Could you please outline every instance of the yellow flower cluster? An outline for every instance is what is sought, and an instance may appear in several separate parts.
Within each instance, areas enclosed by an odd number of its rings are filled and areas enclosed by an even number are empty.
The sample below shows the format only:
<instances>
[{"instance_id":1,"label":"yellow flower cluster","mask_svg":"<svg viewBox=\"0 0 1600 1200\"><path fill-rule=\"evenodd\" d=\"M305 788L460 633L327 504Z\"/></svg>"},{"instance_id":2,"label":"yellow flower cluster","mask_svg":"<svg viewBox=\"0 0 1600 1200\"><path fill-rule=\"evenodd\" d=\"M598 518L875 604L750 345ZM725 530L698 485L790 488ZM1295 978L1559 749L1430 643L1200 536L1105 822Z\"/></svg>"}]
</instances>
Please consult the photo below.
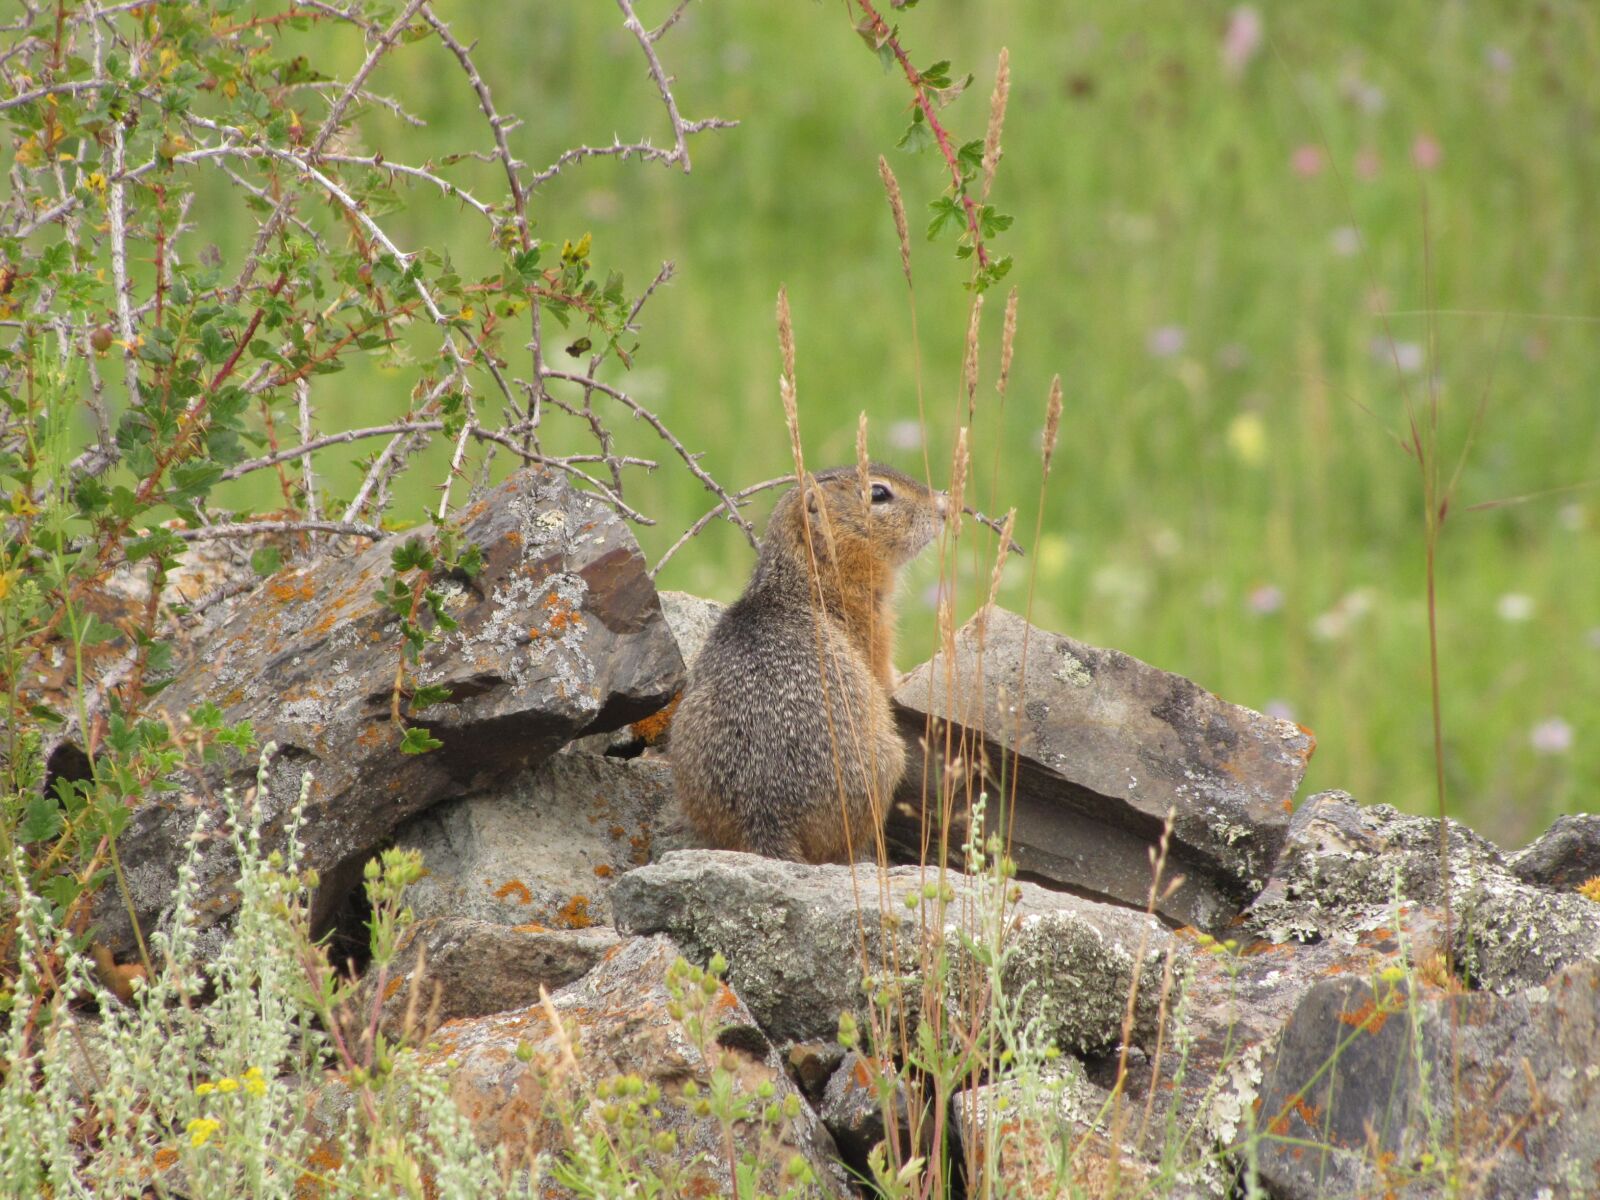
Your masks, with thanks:
<instances>
[{"instance_id":1,"label":"yellow flower cluster","mask_svg":"<svg viewBox=\"0 0 1600 1200\"><path fill-rule=\"evenodd\" d=\"M214 1082L207 1081L197 1084L194 1090L196 1095L205 1096L216 1092L230 1094L242 1088L248 1095L259 1096L264 1095L266 1088L263 1070L259 1067L250 1067L239 1080L226 1076Z\"/></svg>"},{"instance_id":2,"label":"yellow flower cluster","mask_svg":"<svg viewBox=\"0 0 1600 1200\"><path fill-rule=\"evenodd\" d=\"M197 1118L188 1122L186 1129L190 1137L191 1145L196 1148L204 1146L209 1139L221 1128L221 1122L212 1118Z\"/></svg>"}]
</instances>

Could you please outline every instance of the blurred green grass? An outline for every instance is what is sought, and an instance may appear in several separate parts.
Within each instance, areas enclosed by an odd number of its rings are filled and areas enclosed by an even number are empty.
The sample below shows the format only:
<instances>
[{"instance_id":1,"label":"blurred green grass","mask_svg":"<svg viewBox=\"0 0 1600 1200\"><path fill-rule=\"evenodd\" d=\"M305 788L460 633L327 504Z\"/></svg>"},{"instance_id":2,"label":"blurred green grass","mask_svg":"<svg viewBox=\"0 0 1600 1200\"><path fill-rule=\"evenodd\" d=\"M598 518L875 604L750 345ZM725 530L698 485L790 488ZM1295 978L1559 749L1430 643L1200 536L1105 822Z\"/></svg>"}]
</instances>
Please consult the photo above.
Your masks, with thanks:
<instances>
[{"instance_id":1,"label":"blurred green grass","mask_svg":"<svg viewBox=\"0 0 1600 1200\"><path fill-rule=\"evenodd\" d=\"M1452 813L1513 846L1563 811L1600 807L1600 492L1587 488L1475 513L1466 506L1600 479L1600 238L1600 18L1589 3L1260 3L1260 48L1238 72L1223 63L1233 6L1181 0L1085 3L929 0L899 18L916 62L947 58L979 78L946 116L960 139L982 137L996 53L1009 46L1013 84L995 200L1017 223L997 244L1017 265L984 307L984 373L973 437L977 500L993 512L1015 504L1031 559L1010 569L1002 601L1021 609L1036 568L1035 621L1186 674L1231 700L1292 716L1320 738L1307 784L1426 812L1434 806L1419 474L1398 444L1406 393L1421 406L1435 387L1448 463L1484 394L1488 413L1445 528L1440 565L1444 716ZM594 232L596 264L622 267L636 289L669 257L679 275L645 312L641 355L626 381L730 487L790 469L777 394L773 299L783 283L794 307L808 462L850 461L857 411L869 413L875 455L919 472L917 346L876 157L887 155L916 211L941 189L940 161L896 151L909 93L856 39L838 5L702 2L660 44L685 115L738 118L740 128L692 140L693 174L604 161L572 166L533 201L543 237ZM470 40L501 107L528 118L512 145L533 166L572 144L667 133L638 49L609 4L453 6L455 32ZM958 394L967 311L961 263L919 238L914 249L928 451L941 482L966 402ZM397 56L376 81L431 121L423 132L375 123L366 136L398 160L479 148L485 137L463 77L432 48ZM708 496L644 427L616 415L624 447L665 464L631 484L630 501L662 522L639 537L653 560L707 507ZM479 226L422 191L388 224L402 246L447 248L463 267L493 269ZM741 537L719 522L667 567L662 584L731 599L752 559ZM1067 410L1042 533L1034 532L1039 434L1049 377L1065 379ZM371 368L343 375L350 424L389 418L409 384ZM900 662L907 667L933 649L932 563L907 581ZM1022 300L1010 399L1002 412L992 388L1005 290L1015 284ZM989 576L986 558L961 579L967 605ZM457 174L493 185L489 167L466 163Z\"/></svg>"}]
</instances>

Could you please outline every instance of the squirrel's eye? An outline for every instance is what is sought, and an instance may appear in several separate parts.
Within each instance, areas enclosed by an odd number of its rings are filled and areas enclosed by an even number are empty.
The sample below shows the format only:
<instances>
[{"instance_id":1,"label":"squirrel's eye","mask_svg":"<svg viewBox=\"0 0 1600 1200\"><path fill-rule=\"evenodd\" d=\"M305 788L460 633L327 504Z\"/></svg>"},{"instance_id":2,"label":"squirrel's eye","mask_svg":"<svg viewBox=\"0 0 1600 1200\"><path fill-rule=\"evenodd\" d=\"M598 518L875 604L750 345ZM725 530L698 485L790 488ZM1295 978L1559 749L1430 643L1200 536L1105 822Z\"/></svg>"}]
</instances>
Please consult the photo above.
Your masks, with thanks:
<instances>
[{"instance_id":1,"label":"squirrel's eye","mask_svg":"<svg viewBox=\"0 0 1600 1200\"><path fill-rule=\"evenodd\" d=\"M888 485L881 483L873 483L871 490L871 501L875 504L888 502L893 499L893 493Z\"/></svg>"}]
</instances>

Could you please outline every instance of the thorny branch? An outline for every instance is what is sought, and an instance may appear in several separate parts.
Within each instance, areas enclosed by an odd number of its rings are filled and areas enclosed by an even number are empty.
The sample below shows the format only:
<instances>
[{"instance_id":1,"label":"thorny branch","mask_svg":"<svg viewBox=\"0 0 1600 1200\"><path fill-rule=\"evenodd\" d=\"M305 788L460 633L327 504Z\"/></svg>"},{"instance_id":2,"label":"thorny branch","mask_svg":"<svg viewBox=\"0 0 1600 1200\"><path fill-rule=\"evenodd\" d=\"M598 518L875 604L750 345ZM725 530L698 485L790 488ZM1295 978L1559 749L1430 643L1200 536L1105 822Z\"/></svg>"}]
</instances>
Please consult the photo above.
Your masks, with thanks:
<instances>
[{"instance_id":1,"label":"thorny branch","mask_svg":"<svg viewBox=\"0 0 1600 1200\"><path fill-rule=\"evenodd\" d=\"M935 106L928 87L901 44L894 30L875 9L870 0L853 0L861 9L866 19L866 26L878 43L889 48L912 88L915 102L935 140L952 178L953 193L959 198L967 219L968 230L977 264L981 270L990 264L981 229L978 206L967 193L956 150L947 131L937 117Z\"/></svg>"},{"instance_id":2,"label":"thorny branch","mask_svg":"<svg viewBox=\"0 0 1600 1200\"><path fill-rule=\"evenodd\" d=\"M540 310L564 302L590 322L600 314L547 266L524 285L532 360L524 376L502 354L503 324L460 290L438 285L443 269L430 255L403 247L370 197L374 188L416 181L444 195L485 223L490 244L536 250L527 197L567 165L594 157L638 158L689 171L691 136L736 122L684 117L657 45L690 8L683 0L652 30L640 22L633 0L616 0L624 27L635 39L669 125L670 145L656 147L648 139L571 147L531 176L512 148L519 120L499 109L471 44L460 41L427 0L409 0L376 23L361 0L297 0L290 8L223 28L219 36L248 39L293 18L354 32L365 47L358 68L346 78L284 81L278 103L296 107L295 135L284 141L262 123L233 119L224 104L166 102L161 74L150 69L160 48L138 1L63 9L55 42L90 41L88 70L62 76L54 68L63 48L27 34L44 11L31 3L0 34L23 34L0 45L3 119L62 105L108 104L128 118L109 122L98 139L47 129L33 154L56 184L45 191L21 154L10 170L11 191L0 202L0 235L35 253L59 230L108 267L112 340L82 309L62 309L38 320L0 304L0 326L14 331L13 350L51 331L63 361L86 361L97 440L70 463L69 482L101 475L117 464L116 417L148 403L168 404L175 369L150 354L158 334L177 356L196 354L195 334L148 283L142 265L154 259L161 290L179 264L217 252L185 241L193 232L185 221L194 172L212 171L263 216L230 282L204 294L205 303L246 306L202 392L177 408L174 445L155 448L156 469L130 481L140 501L158 502L172 484L169 473L198 453L214 422L212 400L236 388L261 399L259 416L271 423L273 405L282 405L299 444L224 466L217 485L298 463L293 495L302 510L268 519L216 519L202 500L199 526L177 532L191 542L295 527L322 533L377 533L400 478L435 437L448 437L452 448L437 513L448 516L451 480L497 450L564 472L637 524L653 523L623 499L628 472L657 464L618 451L604 408L610 400L645 421L753 541L736 502L662 420L602 373L617 336L634 332L643 306L673 272L668 263L622 313L580 373L549 369L540 350ZM415 127L422 120L370 86L381 63L436 41L465 77L492 145L436 161L406 162L352 140L366 112L380 109ZM413 310L438 332L432 370L417 383L403 418L357 428L327 427L340 405L315 403L331 370L376 338L419 352ZM365 259L362 282L313 306L297 243L325 258L348 251L343 238ZM335 498L317 476L327 453L374 438L387 438L348 500ZM537 436L543 398L586 428L598 453L545 454ZM464 159L497 162L506 180L502 199L471 191L450 178L449 165ZM506 400L504 415L491 421L475 402L483 382ZM583 388L578 403L546 396L547 381L567 381ZM109 352L122 360L121 379L104 379L95 357ZM166 188L179 188L178 220L157 216ZM0 444L18 437L0 415ZM143 133L158 126L166 131L158 145ZM275 278L270 288L256 281L265 266ZM17 271L0 250L0 271Z\"/></svg>"}]
</instances>

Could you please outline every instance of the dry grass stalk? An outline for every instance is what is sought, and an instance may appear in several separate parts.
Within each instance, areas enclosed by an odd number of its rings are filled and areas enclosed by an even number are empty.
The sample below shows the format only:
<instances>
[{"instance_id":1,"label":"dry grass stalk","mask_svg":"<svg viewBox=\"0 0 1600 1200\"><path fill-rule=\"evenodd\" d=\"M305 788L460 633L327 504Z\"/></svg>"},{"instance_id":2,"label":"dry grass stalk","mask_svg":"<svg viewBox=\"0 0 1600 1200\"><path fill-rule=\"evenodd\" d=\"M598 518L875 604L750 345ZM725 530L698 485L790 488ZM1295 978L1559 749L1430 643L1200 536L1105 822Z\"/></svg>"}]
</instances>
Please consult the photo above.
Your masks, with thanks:
<instances>
[{"instance_id":1,"label":"dry grass stalk","mask_svg":"<svg viewBox=\"0 0 1600 1200\"><path fill-rule=\"evenodd\" d=\"M961 530L961 518L964 508L964 494L969 466L968 429L963 426L958 432L954 455L948 505L950 535L952 539L958 538Z\"/></svg>"},{"instance_id":2,"label":"dry grass stalk","mask_svg":"<svg viewBox=\"0 0 1600 1200\"><path fill-rule=\"evenodd\" d=\"M967 422L970 427L975 409L975 395L979 366L980 321L983 302L983 293L974 293L966 339L963 369L963 383L967 398Z\"/></svg>"},{"instance_id":3,"label":"dry grass stalk","mask_svg":"<svg viewBox=\"0 0 1600 1200\"><path fill-rule=\"evenodd\" d=\"M982 160L983 181L981 195L985 201L989 196L998 163L1002 155L1001 136L1009 95L1009 50L1003 47L999 53L995 84L991 99L990 113Z\"/></svg>"},{"instance_id":4,"label":"dry grass stalk","mask_svg":"<svg viewBox=\"0 0 1600 1200\"><path fill-rule=\"evenodd\" d=\"M1016 509L1011 508L999 528L999 545L992 569L987 599L976 616L980 646L986 635L988 620L997 603L1004 567L1013 546L1012 535L1015 523Z\"/></svg>"},{"instance_id":5,"label":"dry grass stalk","mask_svg":"<svg viewBox=\"0 0 1600 1200\"><path fill-rule=\"evenodd\" d=\"M856 441L856 461L859 486L863 505L867 505L870 514L869 494L870 490L870 461L868 453L868 420L866 412L859 413Z\"/></svg>"},{"instance_id":6,"label":"dry grass stalk","mask_svg":"<svg viewBox=\"0 0 1600 1200\"><path fill-rule=\"evenodd\" d=\"M1003 402L1007 392L1012 362L1016 329L1018 304L1019 300L1017 289L1013 287L1008 296L1003 325L999 372L996 383L996 391Z\"/></svg>"},{"instance_id":7,"label":"dry grass stalk","mask_svg":"<svg viewBox=\"0 0 1600 1200\"><path fill-rule=\"evenodd\" d=\"M791 391L796 380L796 355L791 313L787 297L786 287L780 287L777 300L777 319L779 340L784 364L784 372L791 385Z\"/></svg>"},{"instance_id":8,"label":"dry grass stalk","mask_svg":"<svg viewBox=\"0 0 1600 1200\"><path fill-rule=\"evenodd\" d=\"M795 347L791 316L785 288L780 287L777 300L777 318L779 341L784 363L784 372L779 381L781 401L790 438L797 479L803 479L805 470L798 415L795 376Z\"/></svg>"},{"instance_id":9,"label":"dry grass stalk","mask_svg":"<svg viewBox=\"0 0 1600 1200\"><path fill-rule=\"evenodd\" d=\"M895 226L903 272L909 288L912 284L908 223L902 195L897 179L885 158L881 154L878 160L879 172L888 197Z\"/></svg>"},{"instance_id":10,"label":"dry grass stalk","mask_svg":"<svg viewBox=\"0 0 1600 1200\"><path fill-rule=\"evenodd\" d=\"M1056 447L1063 404L1062 399L1062 387L1060 375L1056 374L1053 378L1049 395L1043 441L1043 475L1046 481L1049 476L1052 459Z\"/></svg>"},{"instance_id":11,"label":"dry grass stalk","mask_svg":"<svg viewBox=\"0 0 1600 1200\"><path fill-rule=\"evenodd\" d=\"M1013 546L1012 535L1015 523L1016 508L1009 509L1000 529L999 546L991 574L990 586L984 610L985 615L994 608L997 602L1004 566Z\"/></svg>"}]
</instances>

